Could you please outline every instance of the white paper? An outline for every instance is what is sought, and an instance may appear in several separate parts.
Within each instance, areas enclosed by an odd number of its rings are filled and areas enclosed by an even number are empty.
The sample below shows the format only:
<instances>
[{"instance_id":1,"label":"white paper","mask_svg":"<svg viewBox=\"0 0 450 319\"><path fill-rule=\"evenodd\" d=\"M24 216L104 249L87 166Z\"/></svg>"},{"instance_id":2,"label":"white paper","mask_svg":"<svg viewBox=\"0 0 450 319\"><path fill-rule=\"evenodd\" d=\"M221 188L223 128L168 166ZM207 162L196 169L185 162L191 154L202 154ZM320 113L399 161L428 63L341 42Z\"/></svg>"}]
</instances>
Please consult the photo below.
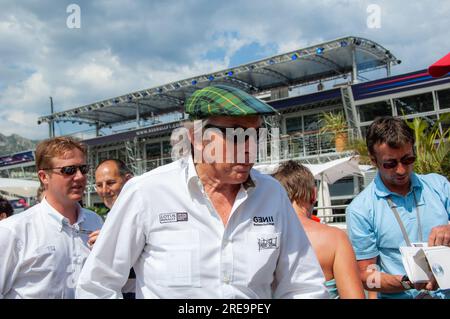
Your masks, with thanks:
<instances>
[{"instance_id":1,"label":"white paper","mask_svg":"<svg viewBox=\"0 0 450 319\"><path fill-rule=\"evenodd\" d=\"M430 247L423 250L425 254L431 269L435 277L440 289L450 289L450 247L442 246L438 246L434 247Z\"/></svg>"},{"instance_id":2,"label":"white paper","mask_svg":"<svg viewBox=\"0 0 450 319\"><path fill-rule=\"evenodd\" d=\"M429 281L432 277L432 272L429 266L425 255L423 249L427 248L415 247L400 247L400 251L402 256L403 265L408 276L410 281L414 283L424 283Z\"/></svg>"}]
</instances>

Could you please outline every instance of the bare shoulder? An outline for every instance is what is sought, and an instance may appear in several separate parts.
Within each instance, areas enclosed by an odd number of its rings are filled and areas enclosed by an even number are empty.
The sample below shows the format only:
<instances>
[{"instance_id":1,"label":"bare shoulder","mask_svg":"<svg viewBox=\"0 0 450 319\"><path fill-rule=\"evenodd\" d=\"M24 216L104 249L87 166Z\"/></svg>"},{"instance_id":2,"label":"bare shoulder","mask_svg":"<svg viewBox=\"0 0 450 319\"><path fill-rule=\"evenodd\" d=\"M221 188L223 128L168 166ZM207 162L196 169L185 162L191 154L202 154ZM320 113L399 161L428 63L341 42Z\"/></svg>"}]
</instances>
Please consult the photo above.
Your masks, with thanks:
<instances>
[{"instance_id":1,"label":"bare shoulder","mask_svg":"<svg viewBox=\"0 0 450 319\"><path fill-rule=\"evenodd\" d=\"M327 242L329 246L335 246L347 239L347 236L345 232L340 229L336 227L334 227L324 224L320 224L315 222L311 222L308 230L313 232L316 236L320 236L321 241L325 241Z\"/></svg>"}]
</instances>

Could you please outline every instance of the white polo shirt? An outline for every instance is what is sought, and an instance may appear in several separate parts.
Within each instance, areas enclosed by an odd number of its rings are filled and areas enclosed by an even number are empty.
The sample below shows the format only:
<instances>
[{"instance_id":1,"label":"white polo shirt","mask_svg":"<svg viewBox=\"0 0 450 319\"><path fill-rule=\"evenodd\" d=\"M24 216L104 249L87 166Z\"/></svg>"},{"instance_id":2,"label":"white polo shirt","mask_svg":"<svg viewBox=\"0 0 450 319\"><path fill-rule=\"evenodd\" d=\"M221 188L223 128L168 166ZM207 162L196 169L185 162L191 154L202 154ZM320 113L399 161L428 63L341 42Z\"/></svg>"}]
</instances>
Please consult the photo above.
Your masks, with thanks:
<instances>
[{"instance_id":1,"label":"white polo shirt","mask_svg":"<svg viewBox=\"0 0 450 319\"><path fill-rule=\"evenodd\" d=\"M226 227L208 198L198 177L191 156L158 168L131 180L125 185L108 217L80 275L76 292L76 298L121 298L121 288L126 282L130 268L134 267L136 275L136 298L327 298L328 294L324 285L325 280L319 264L301 225L282 186L273 178L252 170L251 177L255 187L240 187Z\"/></svg>"},{"instance_id":2,"label":"white polo shirt","mask_svg":"<svg viewBox=\"0 0 450 319\"><path fill-rule=\"evenodd\" d=\"M70 225L69 220L56 211L44 198L41 203L34 206L24 212L0 221L0 298L74 298L76 282L82 267L90 251L87 245L88 231L100 229L102 225L102 219L96 214L80 207L78 219L76 224Z\"/></svg>"}]
</instances>

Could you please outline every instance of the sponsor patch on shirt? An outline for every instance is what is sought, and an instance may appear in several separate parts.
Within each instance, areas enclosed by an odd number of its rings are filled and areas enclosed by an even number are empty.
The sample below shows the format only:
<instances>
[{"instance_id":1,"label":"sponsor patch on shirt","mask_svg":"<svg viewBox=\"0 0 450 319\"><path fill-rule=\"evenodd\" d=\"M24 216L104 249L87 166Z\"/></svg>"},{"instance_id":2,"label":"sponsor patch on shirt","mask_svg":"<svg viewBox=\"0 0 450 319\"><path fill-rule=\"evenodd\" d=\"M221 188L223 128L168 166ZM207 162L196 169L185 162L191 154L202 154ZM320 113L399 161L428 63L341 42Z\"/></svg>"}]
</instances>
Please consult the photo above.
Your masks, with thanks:
<instances>
[{"instance_id":1,"label":"sponsor patch on shirt","mask_svg":"<svg viewBox=\"0 0 450 319\"><path fill-rule=\"evenodd\" d=\"M159 214L159 220L161 224L164 223L180 222L184 221L188 221L188 213L186 212L172 212L170 213L163 213Z\"/></svg>"},{"instance_id":2,"label":"sponsor patch on shirt","mask_svg":"<svg viewBox=\"0 0 450 319\"><path fill-rule=\"evenodd\" d=\"M273 216L257 216L253 217L253 222L254 226L275 225L274 224L274 220Z\"/></svg>"},{"instance_id":3,"label":"sponsor patch on shirt","mask_svg":"<svg viewBox=\"0 0 450 319\"><path fill-rule=\"evenodd\" d=\"M278 238L279 237L275 236L271 238L258 238L258 241L259 251L266 249L277 249L278 247Z\"/></svg>"}]
</instances>

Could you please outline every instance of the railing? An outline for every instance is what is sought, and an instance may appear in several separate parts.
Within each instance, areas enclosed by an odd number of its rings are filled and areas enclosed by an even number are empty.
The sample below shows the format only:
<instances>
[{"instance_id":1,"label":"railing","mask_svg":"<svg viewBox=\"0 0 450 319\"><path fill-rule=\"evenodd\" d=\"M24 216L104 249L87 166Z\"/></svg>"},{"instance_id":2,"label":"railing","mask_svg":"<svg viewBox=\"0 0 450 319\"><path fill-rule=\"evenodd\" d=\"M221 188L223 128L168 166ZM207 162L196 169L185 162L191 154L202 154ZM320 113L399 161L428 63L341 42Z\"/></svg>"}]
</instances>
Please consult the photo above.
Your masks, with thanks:
<instances>
[{"instance_id":1,"label":"railing","mask_svg":"<svg viewBox=\"0 0 450 319\"><path fill-rule=\"evenodd\" d=\"M283 136L280 139L280 155L281 159L300 158L304 157L317 156L324 154L342 152L345 150L345 145L340 145L336 146L336 134L332 132L321 133L317 131L301 133ZM345 143L352 140L357 136L355 130L350 129L340 133L346 137Z\"/></svg>"},{"instance_id":2,"label":"railing","mask_svg":"<svg viewBox=\"0 0 450 319\"><path fill-rule=\"evenodd\" d=\"M314 207L314 210L318 211L320 210L331 209L333 210L332 214L319 214L318 212L317 217L319 218L326 224L341 223L345 223L346 221L346 214L344 213L334 213L334 210L340 209L346 209L348 205L333 205L331 206Z\"/></svg>"}]
</instances>

